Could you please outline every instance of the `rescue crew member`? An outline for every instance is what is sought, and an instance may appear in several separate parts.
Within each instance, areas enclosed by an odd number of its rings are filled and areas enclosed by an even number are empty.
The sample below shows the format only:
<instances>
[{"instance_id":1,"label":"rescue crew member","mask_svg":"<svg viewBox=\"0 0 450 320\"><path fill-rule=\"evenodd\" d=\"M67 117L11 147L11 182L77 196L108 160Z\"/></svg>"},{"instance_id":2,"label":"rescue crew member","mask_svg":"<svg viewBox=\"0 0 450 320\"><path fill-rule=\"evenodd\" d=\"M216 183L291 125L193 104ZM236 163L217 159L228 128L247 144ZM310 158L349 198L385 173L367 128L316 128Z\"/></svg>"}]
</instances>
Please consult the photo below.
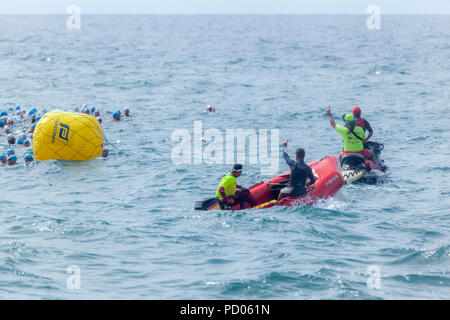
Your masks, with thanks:
<instances>
[{"instance_id":1,"label":"rescue crew member","mask_svg":"<svg viewBox=\"0 0 450 320\"><path fill-rule=\"evenodd\" d=\"M237 179L242 173L242 164L235 164L232 169L232 171L223 176L219 185L216 192L216 197L222 201L224 205L228 206L232 206L239 200L240 204L241 209L246 201L249 203L251 207L257 205L257 201L250 192L249 190L237 184Z\"/></svg>"},{"instance_id":2,"label":"rescue crew member","mask_svg":"<svg viewBox=\"0 0 450 320\"><path fill-rule=\"evenodd\" d=\"M357 153L363 155L365 158L370 160L375 166L376 160L374 153L370 149L365 149L363 144L367 142L367 139L362 128L356 126L356 120L352 114L347 114L344 118L345 126L343 126L336 124L332 116L330 108L325 111L328 115L328 118L331 125L342 137L344 145L344 151L339 154L340 162L343 155L350 153Z\"/></svg>"},{"instance_id":3,"label":"rescue crew member","mask_svg":"<svg viewBox=\"0 0 450 320\"><path fill-rule=\"evenodd\" d=\"M313 185L316 180L313 173L311 168L304 162L305 156L305 150L299 147L296 151L296 161L291 159L286 151L288 140L287 140L282 143L283 149L283 156L291 171L290 178L290 187L284 188L281 190L278 199L279 200L286 197L297 197L306 194L307 192L305 185L307 180L308 176L310 180L309 185Z\"/></svg>"}]
</instances>

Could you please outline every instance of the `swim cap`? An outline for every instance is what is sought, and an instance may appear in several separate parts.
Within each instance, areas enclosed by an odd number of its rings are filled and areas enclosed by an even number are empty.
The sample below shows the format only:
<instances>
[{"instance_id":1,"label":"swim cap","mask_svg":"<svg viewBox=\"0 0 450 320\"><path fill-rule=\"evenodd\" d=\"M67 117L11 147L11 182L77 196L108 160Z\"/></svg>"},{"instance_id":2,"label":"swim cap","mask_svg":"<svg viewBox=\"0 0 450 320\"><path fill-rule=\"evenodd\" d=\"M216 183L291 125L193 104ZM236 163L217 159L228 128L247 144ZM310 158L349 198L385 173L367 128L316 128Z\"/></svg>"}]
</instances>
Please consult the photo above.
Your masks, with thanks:
<instances>
[{"instance_id":1,"label":"swim cap","mask_svg":"<svg viewBox=\"0 0 450 320\"><path fill-rule=\"evenodd\" d=\"M7 158L5 154L0 154L0 161L2 159L6 159Z\"/></svg>"},{"instance_id":2,"label":"swim cap","mask_svg":"<svg viewBox=\"0 0 450 320\"><path fill-rule=\"evenodd\" d=\"M1 117L6 116L8 115L7 111L2 111L0 114Z\"/></svg>"},{"instance_id":3,"label":"swim cap","mask_svg":"<svg viewBox=\"0 0 450 320\"><path fill-rule=\"evenodd\" d=\"M25 144L30 144L30 140L26 139L22 142Z\"/></svg>"},{"instance_id":4,"label":"swim cap","mask_svg":"<svg viewBox=\"0 0 450 320\"><path fill-rule=\"evenodd\" d=\"M15 153L16 152L12 149L9 149L6 151L8 156L10 155L14 155Z\"/></svg>"},{"instance_id":5,"label":"swim cap","mask_svg":"<svg viewBox=\"0 0 450 320\"><path fill-rule=\"evenodd\" d=\"M14 109L11 107L8 108L9 111L13 111Z\"/></svg>"},{"instance_id":6,"label":"swim cap","mask_svg":"<svg viewBox=\"0 0 450 320\"><path fill-rule=\"evenodd\" d=\"M19 137L17 141L18 146L19 145L22 145L24 141L25 140L21 137Z\"/></svg>"},{"instance_id":7,"label":"swim cap","mask_svg":"<svg viewBox=\"0 0 450 320\"><path fill-rule=\"evenodd\" d=\"M36 124L42 117L42 116L38 116L36 119Z\"/></svg>"},{"instance_id":8,"label":"swim cap","mask_svg":"<svg viewBox=\"0 0 450 320\"><path fill-rule=\"evenodd\" d=\"M10 134L8 134L7 139L9 141L13 139L15 139L14 135Z\"/></svg>"},{"instance_id":9,"label":"swim cap","mask_svg":"<svg viewBox=\"0 0 450 320\"><path fill-rule=\"evenodd\" d=\"M93 105L91 108L91 112L94 112L96 109Z\"/></svg>"},{"instance_id":10,"label":"swim cap","mask_svg":"<svg viewBox=\"0 0 450 320\"><path fill-rule=\"evenodd\" d=\"M16 106L15 110L20 110L22 108L20 106Z\"/></svg>"},{"instance_id":11,"label":"swim cap","mask_svg":"<svg viewBox=\"0 0 450 320\"><path fill-rule=\"evenodd\" d=\"M31 127L35 127L37 122L34 122L31 126Z\"/></svg>"},{"instance_id":12,"label":"swim cap","mask_svg":"<svg viewBox=\"0 0 450 320\"><path fill-rule=\"evenodd\" d=\"M3 120L0 119L0 128L3 128L5 124L4 124Z\"/></svg>"},{"instance_id":13,"label":"swim cap","mask_svg":"<svg viewBox=\"0 0 450 320\"><path fill-rule=\"evenodd\" d=\"M361 110L360 108L356 106L357 107L353 108L353 115L358 116L362 115L361 114Z\"/></svg>"},{"instance_id":14,"label":"swim cap","mask_svg":"<svg viewBox=\"0 0 450 320\"><path fill-rule=\"evenodd\" d=\"M74 107L73 111L76 113L77 113L81 110L77 107Z\"/></svg>"},{"instance_id":15,"label":"swim cap","mask_svg":"<svg viewBox=\"0 0 450 320\"><path fill-rule=\"evenodd\" d=\"M15 162L17 161L17 156L13 154L14 155L12 155L7 159Z\"/></svg>"},{"instance_id":16,"label":"swim cap","mask_svg":"<svg viewBox=\"0 0 450 320\"><path fill-rule=\"evenodd\" d=\"M30 159L31 159L32 161L33 157L31 154L26 154L24 158L25 162L26 161Z\"/></svg>"},{"instance_id":17,"label":"swim cap","mask_svg":"<svg viewBox=\"0 0 450 320\"><path fill-rule=\"evenodd\" d=\"M348 124L352 125L356 124L356 121L353 115L354 114L347 114L344 119L345 123Z\"/></svg>"},{"instance_id":18,"label":"swim cap","mask_svg":"<svg viewBox=\"0 0 450 320\"><path fill-rule=\"evenodd\" d=\"M30 116L34 114L35 112L36 114L36 109L34 108L32 109L28 112Z\"/></svg>"},{"instance_id":19,"label":"swim cap","mask_svg":"<svg viewBox=\"0 0 450 320\"><path fill-rule=\"evenodd\" d=\"M115 111L112 116L114 118L119 118L121 114L120 111Z\"/></svg>"}]
</instances>

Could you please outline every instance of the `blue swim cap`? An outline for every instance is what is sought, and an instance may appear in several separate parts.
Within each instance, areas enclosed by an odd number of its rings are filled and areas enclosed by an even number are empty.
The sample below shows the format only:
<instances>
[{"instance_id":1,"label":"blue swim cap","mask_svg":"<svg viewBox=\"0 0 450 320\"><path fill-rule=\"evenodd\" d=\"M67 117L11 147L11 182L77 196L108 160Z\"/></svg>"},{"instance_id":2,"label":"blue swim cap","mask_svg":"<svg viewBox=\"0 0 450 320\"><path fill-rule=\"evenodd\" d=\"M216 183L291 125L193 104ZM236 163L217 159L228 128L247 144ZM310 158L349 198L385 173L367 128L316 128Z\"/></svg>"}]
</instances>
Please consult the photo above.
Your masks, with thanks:
<instances>
[{"instance_id":1,"label":"blue swim cap","mask_svg":"<svg viewBox=\"0 0 450 320\"><path fill-rule=\"evenodd\" d=\"M18 137L17 143L18 145L22 145L24 142L23 138L21 136L19 139Z\"/></svg>"},{"instance_id":2,"label":"blue swim cap","mask_svg":"<svg viewBox=\"0 0 450 320\"><path fill-rule=\"evenodd\" d=\"M29 159L33 159L33 156L31 154L27 154L27 156L26 154L24 158L25 160L26 161Z\"/></svg>"},{"instance_id":3,"label":"blue swim cap","mask_svg":"<svg viewBox=\"0 0 450 320\"><path fill-rule=\"evenodd\" d=\"M17 159L17 156L13 154L14 155L12 155L7 159L10 160L15 161L16 163Z\"/></svg>"},{"instance_id":4,"label":"blue swim cap","mask_svg":"<svg viewBox=\"0 0 450 320\"><path fill-rule=\"evenodd\" d=\"M25 143L23 144L30 143L30 140L26 139L22 142Z\"/></svg>"},{"instance_id":5,"label":"blue swim cap","mask_svg":"<svg viewBox=\"0 0 450 320\"><path fill-rule=\"evenodd\" d=\"M32 109L28 112L30 116L34 114L35 112L36 114L36 109L34 108Z\"/></svg>"},{"instance_id":6,"label":"blue swim cap","mask_svg":"<svg viewBox=\"0 0 450 320\"><path fill-rule=\"evenodd\" d=\"M41 116L40 116L36 118L36 123L43 117Z\"/></svg>"},{"instance_id":7,"label":"blue swim cap","mask_svg":"<svg viewBox=\"0 0 450 320\"><path fill-rule=\"evenodd\" d=\"M91 112L95 112L96 109L93 105L91 108Z\"/></svg>"},{"instance_id":8,"label":"blue swim cap","mask_svg":"<svg viewBox=\"0 0 450 320\"><path fill-rule=\"evenodd\" d=\"M0 154L0 159L7 158L5 154Z\"/></svg>"},{"instance_id":9,"label":"blue swim cap","mask_svg":"<svg viewBox=\"0 0 450 320\"><path fill-rule=\"evenodd\" d=\"M120 117L121 114L120 111L115 111L112 116L114 118Z\"/></svg>"},{"instance_id":10,"label":"blue swim cap","mask_svg":"<svg viewBox=\"0 0 450 320\"><path fill-rule=\"evenodd\" d=\"M4 124L3 120L0 119L0 128L3 128L5 124Z\"/></svg>"},{"instance_id":11,"label":"blue swim cap","mask_svg":"<svg viewBox=\"0 0 450 320\"><path fill-rule=\"evenodd\" d=\"M35 127L37 123L38 122L33 122L35 123L31 124L31 127Z\"/></svg>"},{"instance_id":12,"label":"blue swim cap","mask_svg":"<svg viewBox=\"0 0 450 320\"><path fill-rule=\"evenodd\" d=\"M12 149L8 149L7 152L8 157L10 155L14 155L15 153L16 152Z\"/></svg>"},{"instance_id":13,"label":"blue swim cap","mask_svg":"<svg viewBox=\"0 0 450 320\"><path fill-rule=\"evenodd\" d=\"M32 114L31 117L31 119L36 119L36 115L34 114Z\"/></svg>"},{"instance_id":14,"label":"blue swim cap","mask_svg":"<svg viewBox=\"0 0 450 320\"><path fill-rule=\"evenodd\" d=\"M20 106L16 106L15 110L20 110L22 108Z\"/></svg>"},{"instance_id":15,"label":"blue swim cap","mask_svg":"<svg viewBox=\"0 0 450 320\"><path fill-rule=\"evenodd\" d=\"M2 111L0 114L0 116L4 117L2 116L7 116L8 115L7 111Z\"/></svg>"},{"instance_id":16,"label":"blue swim cap","mask_svg":"<svg viewBox=\"0 0 450 320\"><path fill-rule=\"evenodd\" d=\"M11 107L8 108L9 111L13 111L14 109Z\"/></svg>"}]
</instances>

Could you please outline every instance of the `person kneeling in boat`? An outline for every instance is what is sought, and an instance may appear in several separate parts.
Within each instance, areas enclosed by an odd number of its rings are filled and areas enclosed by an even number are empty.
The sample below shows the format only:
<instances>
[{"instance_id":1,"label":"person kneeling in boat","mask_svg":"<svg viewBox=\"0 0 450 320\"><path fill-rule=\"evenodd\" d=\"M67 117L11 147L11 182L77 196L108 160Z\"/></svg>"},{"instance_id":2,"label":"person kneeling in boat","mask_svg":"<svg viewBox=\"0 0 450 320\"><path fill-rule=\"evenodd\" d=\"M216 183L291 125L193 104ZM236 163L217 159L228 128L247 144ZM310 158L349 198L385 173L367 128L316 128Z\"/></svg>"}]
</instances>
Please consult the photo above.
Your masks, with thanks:
<instances>
[{"instance_id":1,"label":"person kneeling in boat","mask_svg":"<svg viewBox=\"0 0 450 320\"><path fill-rule=\"evenodd\" d=\"M376 165L376 159L373 151L364 148L364 144L367 143L367 139L365 135L364 130L360 127L356 126L357 122L352 114L347 114L344 118L345 126L343 126L336 124L331 113L330 107L326 111L331 125L342 137L344 145L344 151L339 154L339 159L342 165L342 156L349 153L355 153L363 155L365 159L371 160L370 166L372 169L376 169L381 170L381 168Z\"/></svg>"},{"instance_id":2,"label":"person kneeling in boat","mask_svg":"<svg viewBox=\"0 0 450 320\"><path fill-rule=\"evenodd\" d=\"M310 180L309 185L313 185L316 180L313 173L311 168L304 162L305 156L305 150L299 147L296 151L296 161L292 160L289 156L286 150L288 139L282 143L283 149L283 156L290 169L290 187L281 189L278 199L279 200L286 197L298 197L308 193L305 184L308 177Z\"/></svg>"},{"instance_id":3,"label":"person kneeling in boat","mask_svg":"<svg viewBox=\"0 0 450 320\"><path fill-rule=\"evenodd\" d=\"M225 206L230 206L234 205L238 200L242 209L244 203L247 202L253 207L253 206L257 205L257 201L249 191L249 190L237 184L237 179L242 173L242 164L235 164L231 172L222 177L216 193L216 197L222 201Z\"/></svg>"}]
</instances>

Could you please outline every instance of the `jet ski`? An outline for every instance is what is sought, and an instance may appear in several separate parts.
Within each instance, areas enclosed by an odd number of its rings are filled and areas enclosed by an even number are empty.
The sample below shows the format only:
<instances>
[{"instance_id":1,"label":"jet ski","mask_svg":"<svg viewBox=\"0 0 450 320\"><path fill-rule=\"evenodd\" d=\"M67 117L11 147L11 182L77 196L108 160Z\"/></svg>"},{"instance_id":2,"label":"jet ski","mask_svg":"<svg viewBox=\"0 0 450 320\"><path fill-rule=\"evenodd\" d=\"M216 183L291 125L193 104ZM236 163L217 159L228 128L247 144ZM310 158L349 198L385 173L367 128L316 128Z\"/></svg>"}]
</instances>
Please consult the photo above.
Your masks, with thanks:
<instances>
[{"instance_id":1,"label":"jet ski","mask_svg":"<svg viewBox=\"0 0 450 320\"><path fill-rule=\"evenodd\" d=\"M372 184L383 183L388 180L388 168L380 157L381 152L384 148L384 145L376 142L369 142L364 146L368 149L374 152L376 160L375 167L371 161L366 160L363 155L355 153L349 153L342 156L342 175L345 183L349 184L359 182L359 183Z\"/></svg>"},{"instance_id":2,"label":"jet ski","mask_svg":"<svg viewBox=\"0 0 450 320\"><path fill-rule=\"evenodd\" d=\"M261 209L270 208L276 206L294 206L313 205L315 201L322 198L325 199L332 196L343 186L344 182L341 174L337 157L327 156L308 164L311 167L316 180L313 186L307 187L307 193L299 197L288 197L277 201L281 188L289 187L290 181L290 171L285 172L267 181L262 181L250 187L249 191L259 203L250 209ZM237 203L230 207L224 205L218 198L215 197L195 202L195 210L238 210L249 209L248 203L241 204ZM308 185L309 179L306 180Z\"/></svg>"}]
</instances>

